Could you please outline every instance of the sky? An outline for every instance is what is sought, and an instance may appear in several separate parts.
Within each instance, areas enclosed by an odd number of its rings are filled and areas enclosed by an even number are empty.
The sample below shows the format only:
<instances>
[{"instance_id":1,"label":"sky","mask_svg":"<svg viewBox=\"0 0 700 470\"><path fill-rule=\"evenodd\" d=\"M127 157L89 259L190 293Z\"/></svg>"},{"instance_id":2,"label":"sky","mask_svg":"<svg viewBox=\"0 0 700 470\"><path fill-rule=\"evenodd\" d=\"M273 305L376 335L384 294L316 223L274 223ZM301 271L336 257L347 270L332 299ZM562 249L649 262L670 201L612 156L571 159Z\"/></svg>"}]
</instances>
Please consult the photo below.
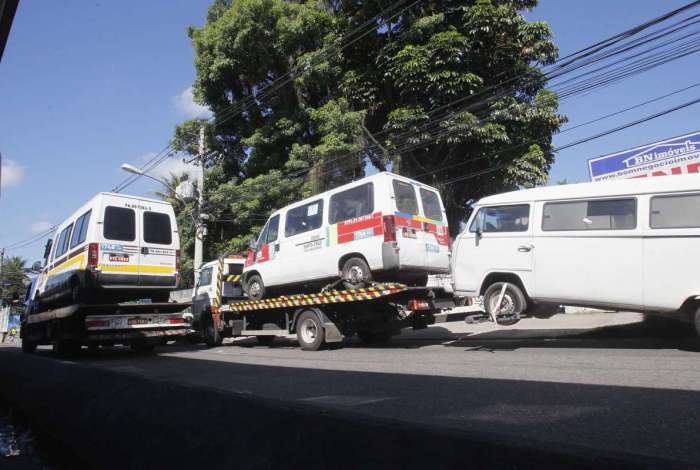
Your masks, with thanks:
<instances>
[{"instance_id":1,"label":"sky","mask_svg":"<svg viewBox=\"0 0 700 470\"><path fill-rule=\"evenodd\" d=\"M0 66L0 150L3 160L0 206L0 247L27 239L61 221L97 192L110 190L128 175L119 169L122 162L139 166L167 145L176 124L189 118L206 116L207 110L192 101L191 86L195 75L191 45L186 33L188 26L202 26L211 0L81 1L42 2L21 0ZM688 0L540 0L540 5L526 15L527 19L548 22L563 56L685 4ZM697 57L691 56L593 93L561 102L560 110L574 125L696 83ZM700 130L699 105L559 153L551 172L552 181L588 181L587 162L589 158ZM554 137L556 147L676 105L700 95L700 87L670 98ZM157 183L142 177L127 192L147 196L160 189ZM42 242L8 253L26 258L31 263L41 258ZM174 158L158 168L158 177L183 168L182 162Z\"/></svg>"}]
</instances>

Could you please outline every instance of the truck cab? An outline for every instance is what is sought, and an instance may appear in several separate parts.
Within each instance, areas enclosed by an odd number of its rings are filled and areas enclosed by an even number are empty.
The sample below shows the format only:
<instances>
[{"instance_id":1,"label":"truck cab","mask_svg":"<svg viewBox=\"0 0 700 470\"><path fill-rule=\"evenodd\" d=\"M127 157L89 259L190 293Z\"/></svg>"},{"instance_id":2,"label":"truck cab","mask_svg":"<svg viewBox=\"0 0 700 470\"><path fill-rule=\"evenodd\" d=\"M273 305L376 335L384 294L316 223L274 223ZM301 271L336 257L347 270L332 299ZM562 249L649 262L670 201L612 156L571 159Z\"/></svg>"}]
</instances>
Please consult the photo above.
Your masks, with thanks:
<instances>
[{"instance_id":1,"label":"truck cab","mask_svg":"<svg viewBox=\"0 0 700 470\"><path fill-rule=\"evenodd\" d=\"M212 299L216 298L217 288L217 279L220 279L221 299L222 303L230 300L239 299L244 297L241 281L241 277L246 257L234 255L229 255L220 260L211 261L202 265L197 283L193 289L192 298L193 329L201 329L202 314L211 311Z\"/></svg>"}]
</instances>

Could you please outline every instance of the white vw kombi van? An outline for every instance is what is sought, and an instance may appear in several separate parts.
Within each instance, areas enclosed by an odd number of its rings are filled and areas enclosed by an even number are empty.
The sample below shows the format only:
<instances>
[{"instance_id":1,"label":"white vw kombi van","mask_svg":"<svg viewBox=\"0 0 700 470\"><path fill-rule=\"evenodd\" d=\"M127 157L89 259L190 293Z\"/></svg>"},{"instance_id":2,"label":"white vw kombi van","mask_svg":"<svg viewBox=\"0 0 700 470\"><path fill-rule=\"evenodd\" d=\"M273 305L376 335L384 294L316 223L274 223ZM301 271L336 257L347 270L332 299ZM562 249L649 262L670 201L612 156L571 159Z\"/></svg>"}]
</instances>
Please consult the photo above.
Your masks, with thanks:
<instances>
[{"instance_id":1,"label":"white vw kombi van","mask_svg":"<svg viewBox=\"0 0 700 470\"><path fill-rule=\"evenodd\" d=\"M425 285L429 273L449 273L450 240L445 212L440 196L436 189L405 177L386 172L373 175L301 201L274 212L265 225L253 249L249 251L243 275L244 287L248 296L254 299L305 285L316 287L323 282L342 277L346 288L361 287L373 279L400 281L415 285Z\"/></svg>"},{"instance_id":2,"label":"white vw kombi van","mask_svg":"<svg viewBox=\"0 0 700 470\"><path fill-rule=\"evenodd\" d=\"M71 303L108 303L148 298L157 302L168 301L169 292L177 286L180 255L179 239L174 211L171 205L163 201L112 193L99 193L59 225L53 240L48 243L45 255L45 266L37 287L35 304L45 308L52 305Z\"/></svg>"},{"instance_id":3,"label":"white vw kombi van","mask_svg":"<svg viewBox=\"0 0 700 470\"><path fill-rule=\"evenodd\" d=\"M700 278L695 274L696 262L700 255L700 175L692 174L544 187L513 192L483 198L478 202L465 230L456 238L452 262L453 280L457 295L484 296L484 306L489 313L521 314L537 302L658 313L678 313L683 319L699 321Z\"/></svg>"}]
</instances>

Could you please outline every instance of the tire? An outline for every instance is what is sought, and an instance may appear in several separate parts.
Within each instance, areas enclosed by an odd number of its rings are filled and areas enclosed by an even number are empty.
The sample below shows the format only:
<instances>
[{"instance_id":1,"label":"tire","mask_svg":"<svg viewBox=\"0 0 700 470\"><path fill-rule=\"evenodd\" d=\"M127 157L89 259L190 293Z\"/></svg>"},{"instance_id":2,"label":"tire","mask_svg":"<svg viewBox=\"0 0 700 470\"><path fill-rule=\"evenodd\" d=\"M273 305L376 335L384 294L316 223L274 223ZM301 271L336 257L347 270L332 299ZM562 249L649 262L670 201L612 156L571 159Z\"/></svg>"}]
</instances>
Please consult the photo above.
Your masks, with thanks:
<instances>
[{"instance_id":1,"label":"tire","mask_svg":"<svg viewBox=\"0 0 700 470\"><path fill-rule=\"evenodd\" d=\"M272 346L275 339L275 336L262 335L256 337L258 342L261 346L265 346L270 347Z\"/></svg>"},{"instance_id":2,"label":"tire","mask_svg":"<svg viewBox=\"0 0 700 470\"><path fill-rule=\"evenodd\" d=\"M700 337L700 307L696 310L694 318L694 323L696 331L696 332Z\"/></svg>"},{"instance_id":3,"label":"tire","mask_svg":"<svg viewBox=\"0 0 700 470\"><path fill-rule=\"evenodd\" d=\"M343 284L346 289L357 289L367 286L372 280L372 274L370 269L365 260L359 257L351 257L343 263L342 274Z\"/></svg>"},{"instance_id":4,"label":"tire","mask_svg":"<svg viewBox=\"0 0 700 470\"><path fill-rule=\"evenodd\" d=\"M208 347L218 347L223 343L223 339L219 331L215 328L213 320L210 314L208 312L202 316L202 324L203 326L202 333L205 342Z\"/></svg>"},{"instance_id":5,"label":"tire","mask_svg":"<svg viewBox=\"0 0 700 470\"><path fill-rule=\"evenodd\" d=\"M310 311L304 311L298 318L296 325L296 330L298 341L302 350L309 351L317 351L322 347L325 341L325 331L317 315Z\"/></svg>"},{"instance_id":6,"label":"tire","mask_svg":"<svg viewBox=\"0 0 700 470\"><path fill-rule=\"evenodd\" d=\"M252 300L259 300L265 297L266 291L265 286L261 277L259 274L252 274L246 281L246 286L245 291L248 297Z\"/></svg>"},{"instance_id":7,"label":"tire","mask_svg":"<svg viewBox=\"0 0 700 470\"><path fill-rule=\"evenodd\" d=\"M484 309L489 316L494 317L492 315L504 284L506 285L506 290L504 294L501 306L502 310L500 314L505 314L511 317L510 319L498 322L499 324L507 326L517 323L522 315L527 311L527 302L524 294L518 286L512 283L495 282L488 287L484 294L483 301Z\"/></svg>"},{"instance_id":8,"label":"tire","mask_svg":"<svg viewBox=\"0 0 700 470\"><path fill-rule=\"evenodd\" d=\"M83 299L83 295L81 287L79 281L74 279L71 283L70 300L71 304L80 304Z\"/></svg>"},{"instance_id":9,"label":"tire","mask_svg":"<svg viewBox=\"0 0 700 470\"><path fill-rule=\"evenodd\" d=\"M38 344L36 342L29 340L26 338L22 338L21 345L22 350L24 353L31 354L35 352L37 348Z\"/></svg>"},{"instance_id":10,"label":"tire","mask_svg":"<svg viewBox=\"0 0 700 470\"><path fill-rule=\"evenodd\" d=\"M362 331L358 331L357 334L361 341L366 344L376 344L385 343L389 341L392 336L390 332L385 331L377 332L364 330Z\"/></svg>"}]
</instances>

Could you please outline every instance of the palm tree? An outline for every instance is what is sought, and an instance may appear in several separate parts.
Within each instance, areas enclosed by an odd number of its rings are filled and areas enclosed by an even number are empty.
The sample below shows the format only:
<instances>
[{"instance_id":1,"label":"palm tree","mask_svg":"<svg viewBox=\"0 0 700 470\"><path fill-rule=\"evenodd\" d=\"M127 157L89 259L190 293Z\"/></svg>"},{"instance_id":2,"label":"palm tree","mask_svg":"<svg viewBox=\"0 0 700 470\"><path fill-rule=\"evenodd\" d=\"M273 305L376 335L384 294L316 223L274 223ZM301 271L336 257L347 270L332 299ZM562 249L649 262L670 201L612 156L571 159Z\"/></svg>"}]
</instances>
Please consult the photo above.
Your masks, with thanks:
<instances>
[{"instance_id":1,"label":"palm tree","mask_svg":"<svg viewBox=\"0 0 700 470\"><path fill-rule=\"evenodd\" d=\"M164 201L168 202L177 208L183 203L176 195L175 190L182 182L189 180L189 175L184 172L180 174L170 173L170 177L164 180L170 186L166 190L160 191L154 191L154 194Z\"/></svg>"},{"instance_id":2,"label":"palm tree","mask_svg":"<svg viewBox=\"0 0 700 470\"><path fill-rule=\"evenodd\" d=\"M16 296L22 298L26 290L26 284L29 279L26 273L27 269L26 265L27 261L17 256L13 256L4 261L2 268L2 275L0 278L0 283L1 299L11 299Z\"/></svg>"}]
</instances>

